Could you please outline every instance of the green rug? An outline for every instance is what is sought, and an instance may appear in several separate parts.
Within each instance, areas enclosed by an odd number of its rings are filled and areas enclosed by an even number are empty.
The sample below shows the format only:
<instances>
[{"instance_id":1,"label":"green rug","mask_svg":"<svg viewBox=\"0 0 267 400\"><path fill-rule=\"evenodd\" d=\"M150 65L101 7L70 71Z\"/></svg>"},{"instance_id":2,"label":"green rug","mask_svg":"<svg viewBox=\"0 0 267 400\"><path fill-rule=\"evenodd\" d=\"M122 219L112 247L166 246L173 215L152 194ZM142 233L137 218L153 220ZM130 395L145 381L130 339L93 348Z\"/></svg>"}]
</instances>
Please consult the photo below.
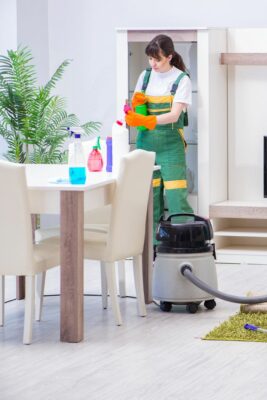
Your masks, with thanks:
<instances>
[{"instance_id":1,"label":"green rug","mask_svg":"<svg viewBox=\"0 0 267 400\"><path fill-rule=\"evenodd\" d=\"M202 339L206 340L229 341L238 341L261 342L267 342L267 333L262 333L262 332L246 330L244 327L245 324L252 324L262 328L267 329L267 314L261 313L244 313L240 312L221 324L217 327L216 327L204 337Z\"/></svg>"}]
</instances>

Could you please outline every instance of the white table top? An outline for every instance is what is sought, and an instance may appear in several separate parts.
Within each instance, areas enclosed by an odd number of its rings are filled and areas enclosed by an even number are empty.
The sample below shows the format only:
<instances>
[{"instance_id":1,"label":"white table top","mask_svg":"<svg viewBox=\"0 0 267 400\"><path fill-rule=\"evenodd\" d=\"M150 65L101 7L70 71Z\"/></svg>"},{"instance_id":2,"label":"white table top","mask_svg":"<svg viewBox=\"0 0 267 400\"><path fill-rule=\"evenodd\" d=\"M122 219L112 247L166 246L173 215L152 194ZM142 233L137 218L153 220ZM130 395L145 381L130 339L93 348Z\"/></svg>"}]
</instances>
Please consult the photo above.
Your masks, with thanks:
<instances>
[{"instance_id":1,"label":"white table top","mask_svg":"<svg viewBox=\"0 0 267 400\"><path fill-rule=\"evenodd\" d=\"M98 187L112 183L116 182L116 175L113 173L108 173L104 171L98 172L89 172L87 169L86 176L86 183L81 185L75 185L68 183L63 182L55 183L50 182L59 178L61 178L64 180L68 180L68 164L61 165L57 164L25 164L26 168L26 174L28 189L33 190L40 190L63 191L84 191L91 190Z\"/></svg>"},{"instance_id":2,"label":"white table top","mask_svg":"<svg viewBox=\"0 0 267 400\"><path fill-rule=\"evenodd\" d=\"M74 185L69 183L61 182L56 183L52 183L53 179L54 181L58 178L62 178L62 180L69 180L69 172L67 164L24 164L26 168L26 172L27 184L29 190L40 190L63 191L85 191L90 190L113 183L116 181L117 174L104 171L98 172L89 172L86 168L86 183L81 185ZM154 166L154 171L160 169L160 166Z\"/></svg>"}]
</instances>

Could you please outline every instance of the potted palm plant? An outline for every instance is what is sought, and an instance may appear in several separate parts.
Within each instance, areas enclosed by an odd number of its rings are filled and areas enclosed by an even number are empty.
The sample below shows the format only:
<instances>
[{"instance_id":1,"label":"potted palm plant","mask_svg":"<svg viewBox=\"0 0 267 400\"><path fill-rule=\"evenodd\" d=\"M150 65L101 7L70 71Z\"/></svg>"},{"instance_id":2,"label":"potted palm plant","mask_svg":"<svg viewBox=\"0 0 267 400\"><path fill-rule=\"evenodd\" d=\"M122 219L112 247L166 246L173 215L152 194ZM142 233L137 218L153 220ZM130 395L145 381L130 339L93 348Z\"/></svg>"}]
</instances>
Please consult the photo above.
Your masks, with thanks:
<instances>
[{"instance_id":1,"label":"potted palm plant","mask_svg":"<svg viewBox=\"0 0 267 400\"><path fill-rule=\"evenodd\" d=\"M31 52L27 47L23 48L21 47L16 50L9 50L6 56L0 54L0 134L6 141L8 145L7 153L3 156L10 161L20 163L64 163L67 159L67 151L63 149L68 135L67 127L72 126L81 126L86 134L90 134L96 132L102 125L98 122L87 122L81 125L79 120L75 114L68 114L65 109L66 105L64 99L51 93L59 79L60 79L71 60L66 60L60 65L47 83L43 86L37 86L36 71L34 66L31 62L33 58Z\"/></svg>"}]
</instances>

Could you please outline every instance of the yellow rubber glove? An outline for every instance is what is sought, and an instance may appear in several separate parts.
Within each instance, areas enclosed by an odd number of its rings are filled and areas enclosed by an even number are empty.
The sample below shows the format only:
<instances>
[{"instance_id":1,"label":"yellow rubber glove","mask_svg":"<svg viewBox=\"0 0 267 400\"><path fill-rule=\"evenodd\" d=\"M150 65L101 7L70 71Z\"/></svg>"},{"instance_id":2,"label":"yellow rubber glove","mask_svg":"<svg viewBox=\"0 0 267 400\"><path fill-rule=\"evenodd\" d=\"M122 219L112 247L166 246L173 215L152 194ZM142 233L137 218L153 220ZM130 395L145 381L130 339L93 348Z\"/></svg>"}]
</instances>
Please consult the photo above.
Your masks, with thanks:
<instances>
[{"instance_id":1,"label":"yellow rubber glove","mask_svg":"<svg viewBox=\"0 0 267 400\"><path fill-rule=\"evenodd\" d=\"M132 99L132 106L134 110L136 106L145 104L147 101L147 99L144 93L140 92L135 92Z\"/></svg>"},{"instance_id":2,"label":"yellow rubber glove","mask_svg":"<svg viewBox=\"0 0 267 400\"><path fill-rule=\"evenodd\" d=\"M146 116L139 114L136 113L132 111L128 111L128 112L125 117L126 122L129 126L136 127L141 126L145 126L147 129L152 130L155 128L157 123L156 116L152 115Z\"/></svg>"}]
</instances>

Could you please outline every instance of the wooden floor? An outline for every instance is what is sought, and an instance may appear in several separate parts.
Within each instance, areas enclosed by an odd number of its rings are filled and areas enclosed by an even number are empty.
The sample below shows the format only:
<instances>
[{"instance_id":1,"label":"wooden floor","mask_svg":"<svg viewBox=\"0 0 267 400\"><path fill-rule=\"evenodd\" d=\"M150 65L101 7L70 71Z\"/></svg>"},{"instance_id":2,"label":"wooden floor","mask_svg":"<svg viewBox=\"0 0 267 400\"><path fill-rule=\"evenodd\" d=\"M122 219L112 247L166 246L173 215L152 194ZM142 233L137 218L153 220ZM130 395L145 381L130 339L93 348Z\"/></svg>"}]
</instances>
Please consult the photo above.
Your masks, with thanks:
<instances>
[{"instance_id":1,"label":"wooden floor","mask_svg":"<svg viewBox=\"0 0 267 400\"><path fill-rule=\"evenodd\" d=\"M202 307L196 315L187 314L181 305L170 313L162 313L155 304L149 305L147 318L138 317L136 313L136 301L132 299L120 299L124 325L118 328L114 325L111 310L102 310L100 297L85 297L85 341L78 344L59 343L59 297L45 297L43 321L34 323L33 342L30 346L22 345L23 315L23 301L15 301L6 304L6 326L0 329L0 400L150 400L240 400L248 399L265 400L267 395L266 369L267 361L267 344L262 343L222 342L202 341L201 337L214 327L237 311L240 306L218 300L216 310L208 311ZM221 290L243 295L248 290L267 291L267 266L244 266L222 265L218 267L219 285ZM86 292L99 293L99 273L97 263L87 263L86 268ZM46 293L58 293L58 269L49 273ZM128 283L128 292L133 295L130 260L127 265ZM13 283L9 280L8 297L12 296Z\"/></svg>"}]
</instances>

